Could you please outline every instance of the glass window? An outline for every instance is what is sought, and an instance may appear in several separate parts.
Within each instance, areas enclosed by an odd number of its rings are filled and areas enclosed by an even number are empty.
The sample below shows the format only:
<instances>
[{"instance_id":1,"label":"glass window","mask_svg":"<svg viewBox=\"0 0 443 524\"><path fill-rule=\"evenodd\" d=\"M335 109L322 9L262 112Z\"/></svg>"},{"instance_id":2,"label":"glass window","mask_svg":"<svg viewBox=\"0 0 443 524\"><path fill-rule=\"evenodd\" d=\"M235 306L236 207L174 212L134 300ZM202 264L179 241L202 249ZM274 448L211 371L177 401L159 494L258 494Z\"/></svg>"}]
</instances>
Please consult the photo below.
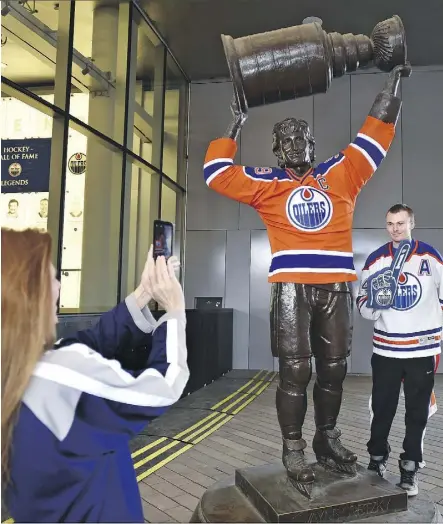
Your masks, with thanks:
<instances>
[{"instance_id":1,"label":"glass window","mask_svg":"<svg viewBox=\"0 0 443 524\"><path fill-rule=\"evenodd\" d=\"M138 283L145 264L148 251L153 239L153 224L159 213L160 175L128 156L126 167L126 177L131 176L127 181L125 204L124 233L124 243L122 257L122 296L125 296L134 290Z\"/></svg>"},{"instance_id":2,"label":"glass window","mask_svg":"<svg viewBox=\"0 0 443 524\"><path fill-rule=\"evenodd\" d=\"M172 179L185 186L186 162L187 108L188 86L186 81L176 63L168 53L167 57L166 78L165 99L164 122L163 157L162 171Z\"/></svg>"},{"instance_id":3,"label":"glass window","mask_svg":"<svg viewBox=\"0 0 443 524\"><path fill-rule=\"evenodd\" d=\"M165 180L162 185L161 210L161 219L170 222L174 225L173 254L182 260L183 258L182 248L184 244L184 196L183 192L179 190Z\"/></svg>"},{"instance_id":4,"label":"glass window","mask_svg":"<svg viewBox=\"0 0 443 524\"><path fill-rule=\"evenodd\" d=\"M101 3L87 0L76 3L73 45L71 88L71 101L70 114L119 143L123 144L126 79L127 67L127 54L130 8L129 1Z\"/></svg>"},{"instance_id":5,"label":"glass window","mask_svg":"<svg viewBox=\"0 0 443 524\"><path fill-rule=\"evenodd\" d=\"M165 183L163 183L162 186L161 212L161 219L176 224L177 200L177 194L175 190L170 187Z\"/></svg>"},{"instance_id":6,"label":"glass window","mask_svg":"<svg viewBox=\"0 0 443 524\"><path fill-rule=\"evenodd\" d=\"M120 224L122 185L122 168L123 154L104 141L100 140L91 134L87 135L81 127L70 125L68 138L61 265L60 313L90 313L106 311L116 304L118 296L118 280L121 233Z\"/></svg>"},{"instance_id":7,"label":"glass window","mask_svg":"<svg viewBox=\"0 0 443 524\"><path fill-rule=\"evenodd\" d=\"M33 2L8 2L4 7L2 1L2 40L1 75L40 96L53 93L55 80L55 69L57 48L56 39L49 35L55 35L58 28L59 12L55 7L55 3L42 0Z\"/></svg>"},{"instance_id":8,"label":"glass window","mask_svg":"<svg viewBox=\"0 0 443 524\"><path fill-rule=\"evenodd\" d=\"M128 136L128 148L148 162L160 169L161 165L161 147L163 127L163 92L165 56L165 49L157 37L143 19L139 16L136 22L138 27L133 43L137 51L134 87L135 91L129 99L129 109L133 118L133 132L132 143Z\"/></svg>"},{"instance_id":9,"label":"glass window","mask_svg":"<svg viewBox=\"0 0 443 524\"><path fill-rule=\"evenodd\" d=\"M60 313L93 313L106 311L132 291L138 283L153 236L153 221L158 218L174 223L174 253L182 260L184 232L184 193L166 177L185 186L188 85L179 68L132 0L101 2L86 0L71 3L34 0L30 2L8 2L2 5L2 76L6 78L2 87L1 136L2 186L0 208L3 224L14 228L37 227L50 231L54 242L53 262L61 269ZM71 5L75 5L71 79L66 78L66 63L70 56L67 39ZM66 81L70 87L69 116L65 111ZM124 133L125 121L129 129L125 149ZM25 89L17 89L12 82Z\"/></svg>"},{"instance_id":10,"label":"glass window","mask_svg":"<svg viewBox=\"0 0 443 524\"><path fill-rule=\"evenodd\" d=\"M49 183L51 150L52 118L19 100L12 97L2 96L2 109L0 113L2 134L1 139L1 198L0 202L2 226L17 229L33 228L46 229L47 223L49 200Z\"/></svg>"}]
</instances>

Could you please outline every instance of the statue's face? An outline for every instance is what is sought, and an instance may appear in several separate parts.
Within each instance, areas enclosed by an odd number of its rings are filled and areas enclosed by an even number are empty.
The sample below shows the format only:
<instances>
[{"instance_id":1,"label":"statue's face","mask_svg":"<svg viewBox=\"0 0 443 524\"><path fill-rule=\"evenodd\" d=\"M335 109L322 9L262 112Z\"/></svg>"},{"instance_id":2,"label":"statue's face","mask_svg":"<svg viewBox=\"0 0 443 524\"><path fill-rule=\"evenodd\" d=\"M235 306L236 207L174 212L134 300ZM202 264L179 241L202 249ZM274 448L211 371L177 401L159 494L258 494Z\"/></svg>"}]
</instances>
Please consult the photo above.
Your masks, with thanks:
<instances>
[{"instance_id":1,"label":"statue's face","mask_svg":"<svg viewBox=\"0 0 443 524\"><path fill-rule=\"evenodd\" d=\"M310 145L306 137L306 133L302 130L299 129L289 134L279 135L280 145L280 151L286 167L296 167L307 164L310 164Z\"/></svg>"},{"instance_id":2,"label":"statue's face","mask_svg":"<svg viewBox=\"0 0 443 524\"><path fill-rule=\"evenodd\" d=\"M279 159L279 163L282 167L293 168L297 168L305 166L310 166L313 158L313 144L309 141L310 132L309 128L305 122L294 119L289 119L279 124L279 128L275 130L275 138L276 142L274 152Z\"/></svg>"}]
</instances>

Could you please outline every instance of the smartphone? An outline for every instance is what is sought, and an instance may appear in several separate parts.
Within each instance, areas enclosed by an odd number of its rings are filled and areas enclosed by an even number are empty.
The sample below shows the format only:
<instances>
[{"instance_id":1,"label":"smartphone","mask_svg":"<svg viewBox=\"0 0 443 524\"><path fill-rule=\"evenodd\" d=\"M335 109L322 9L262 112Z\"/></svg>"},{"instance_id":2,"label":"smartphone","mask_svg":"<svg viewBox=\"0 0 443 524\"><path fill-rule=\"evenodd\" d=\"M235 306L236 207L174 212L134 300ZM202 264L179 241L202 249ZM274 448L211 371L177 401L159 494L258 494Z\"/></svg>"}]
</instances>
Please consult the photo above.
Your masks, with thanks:
<instances>
[{"instance_id":1,"label":"smartphone","mask_svg":"<svg viewBox=\"0 0 443 524\"><path fill-rule=\"evenodd\" d=\"M163 256L167 259L172 255L173 237L173 223L160 220L154 220L153 241L153 256L155 260L159 256Z\"/></svg>"}]
</instances>

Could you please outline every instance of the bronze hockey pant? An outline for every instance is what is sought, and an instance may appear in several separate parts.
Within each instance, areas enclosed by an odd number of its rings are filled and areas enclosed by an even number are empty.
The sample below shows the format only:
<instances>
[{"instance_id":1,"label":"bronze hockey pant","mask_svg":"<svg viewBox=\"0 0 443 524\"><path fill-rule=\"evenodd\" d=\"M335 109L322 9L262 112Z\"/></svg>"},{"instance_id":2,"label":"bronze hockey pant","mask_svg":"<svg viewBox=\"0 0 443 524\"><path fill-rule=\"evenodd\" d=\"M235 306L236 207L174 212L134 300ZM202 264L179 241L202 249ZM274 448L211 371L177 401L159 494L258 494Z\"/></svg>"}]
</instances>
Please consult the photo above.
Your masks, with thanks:
<instances>
[{"instance_id":1,"label":"bronze hockey pant","mask_svg":"<svg viewBox=\"0 0 443 524\"><path fill-rule=\"evenodd\" d=\"M315 285L288 283L273 283L271 294L271 344L273 356L279 358L279 367L280 381L278 386L276 399L278 418L283 438L294 440L300 439L307 406L306 388L312 376L311 357L314 356L317 376L313 395L315 414L315 422L318 429L334 429L340 409L342 397L342 386L347 370L347 358L350 353L352 333L352 310L353 304L350 283Z\"/></svg>"}]
</instances>

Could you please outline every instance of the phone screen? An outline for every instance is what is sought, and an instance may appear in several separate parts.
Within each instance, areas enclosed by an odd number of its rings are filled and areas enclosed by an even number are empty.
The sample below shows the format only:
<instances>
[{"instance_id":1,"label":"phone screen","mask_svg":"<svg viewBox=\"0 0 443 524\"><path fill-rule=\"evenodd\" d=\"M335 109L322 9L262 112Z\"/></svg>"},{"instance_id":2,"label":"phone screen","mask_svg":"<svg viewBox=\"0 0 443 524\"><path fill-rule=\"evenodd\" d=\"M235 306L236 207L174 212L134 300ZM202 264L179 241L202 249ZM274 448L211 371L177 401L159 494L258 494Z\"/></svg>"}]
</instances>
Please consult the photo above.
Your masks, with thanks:
<instances>
[{"instance_id":1,"label":"phone screen","mask_svg":"<svg viewBox=\"0 0 443 524\"><path fill-rule=\"evenodd\" d=\"M154 220L154 232L153 255L155 260L159 256L164 256L167 260L172 254L173 230L172 223L159 220Z\"/></svg>"}]
</instances>

